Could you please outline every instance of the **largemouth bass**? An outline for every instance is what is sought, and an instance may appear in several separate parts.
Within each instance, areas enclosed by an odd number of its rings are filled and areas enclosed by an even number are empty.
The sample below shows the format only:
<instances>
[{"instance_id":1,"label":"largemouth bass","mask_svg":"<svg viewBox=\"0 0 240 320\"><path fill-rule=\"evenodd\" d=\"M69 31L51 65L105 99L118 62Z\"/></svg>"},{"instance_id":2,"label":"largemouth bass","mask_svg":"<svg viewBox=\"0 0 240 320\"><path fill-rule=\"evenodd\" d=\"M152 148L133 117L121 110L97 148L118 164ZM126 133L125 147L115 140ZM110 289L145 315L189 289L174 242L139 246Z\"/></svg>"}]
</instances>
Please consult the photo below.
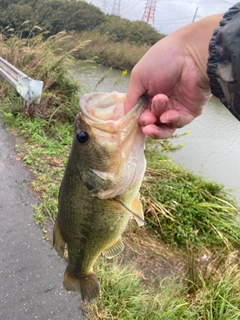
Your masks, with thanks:
<instances>
[{"instance_id":1,"label":"largemouth bass","mask_svg":"<svg viewBox=\"0 0 240 320\"><path fill-rule=\"evenodd\" d=\"M135 107L125 115L123 105L125 94L114 93L97 93L84 95L80 101L80 110L75 119L75 131L71 150L59 192L58 213L53 232L53 246L61 258L64 254L65 244L67 244L68 254L68 264L64 276L63 284L66 290L80 292L83 301L91 302L99 295L100 287L98 279L93 270L93 265L102 252L107 258L112 258L120 253L124 247L121 236L132 214L140 225L144 220L142 207L139 197L139 189L144 175L146 163L144 153L145 138L138 123L138 118L145 108L146 104L145 98L141 98Z\"/></svg>"}]
</instances>

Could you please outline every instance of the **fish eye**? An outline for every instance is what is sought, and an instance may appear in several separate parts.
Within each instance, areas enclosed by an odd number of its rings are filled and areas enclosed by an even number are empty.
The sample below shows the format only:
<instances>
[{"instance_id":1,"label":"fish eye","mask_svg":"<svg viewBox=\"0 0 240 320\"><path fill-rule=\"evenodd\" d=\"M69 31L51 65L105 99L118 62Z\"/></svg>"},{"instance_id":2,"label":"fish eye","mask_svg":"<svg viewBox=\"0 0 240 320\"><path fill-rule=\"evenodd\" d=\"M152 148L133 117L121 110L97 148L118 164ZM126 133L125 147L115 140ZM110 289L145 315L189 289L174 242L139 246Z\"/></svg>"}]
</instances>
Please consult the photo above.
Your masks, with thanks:
<instances>
[{"instance_id":1,"label":"fish eye","mask_svg":"<svg viewBox=\"0 0 240 320\"><path fill-rule=\"evenodd\" d=\"M88 141L89 137L88 133L84 131L80 131L80 130L78 131L76 136L79 143L86 143Z\"/></svg>"}]
</instances>

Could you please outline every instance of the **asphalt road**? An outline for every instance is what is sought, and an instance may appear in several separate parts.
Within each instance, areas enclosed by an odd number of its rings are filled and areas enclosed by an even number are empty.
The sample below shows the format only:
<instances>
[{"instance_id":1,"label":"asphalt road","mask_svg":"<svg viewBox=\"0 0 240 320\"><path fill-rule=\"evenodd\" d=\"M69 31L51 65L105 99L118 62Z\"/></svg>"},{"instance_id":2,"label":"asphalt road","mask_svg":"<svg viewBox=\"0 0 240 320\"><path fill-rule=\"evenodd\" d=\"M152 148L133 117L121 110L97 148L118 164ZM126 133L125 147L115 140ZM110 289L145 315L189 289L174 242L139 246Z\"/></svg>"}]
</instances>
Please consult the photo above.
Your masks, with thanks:
<instances>
[{"instance_id":1,"label":"asphalt road","mask_svg":"<svg viewBox=\"0 0 240 320\"><path fill-rule=\"evenodd\" d=\"M55 319L62 320L79 320L84 318L80 306L80 300L79 295L67 292L62 286L63 275L66 265L54 252L49 242L42 239L43 235L39 227L35 224L33 215L32 204L36 204L37 200L29 190L29 185L30 175L21 162L16 160L17 156L15 152L15 138L7 133L0 117L0 320L31 320L35 319L46 320L51 320Z\"/></svg>"}]
</instances>

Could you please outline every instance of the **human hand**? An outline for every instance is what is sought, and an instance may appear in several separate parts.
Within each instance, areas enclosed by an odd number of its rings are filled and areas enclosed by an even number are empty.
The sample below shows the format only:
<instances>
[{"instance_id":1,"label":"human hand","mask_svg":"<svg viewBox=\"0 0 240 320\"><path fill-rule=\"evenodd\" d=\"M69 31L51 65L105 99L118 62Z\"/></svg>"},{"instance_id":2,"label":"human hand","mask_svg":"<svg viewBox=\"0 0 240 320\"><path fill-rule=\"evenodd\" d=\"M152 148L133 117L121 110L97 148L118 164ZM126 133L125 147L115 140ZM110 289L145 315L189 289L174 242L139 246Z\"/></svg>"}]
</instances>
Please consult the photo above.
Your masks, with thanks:
<instances>
[{"instance_id":1,"label":"human hand","mask_svg":"<svg viewBox=\"0 0 240 320\"><path fill-rule=\"evenodd\" d=\"M222 15L216 15L201 20L197 22L182 28L175 32L167 36L154 45L143 57L137 64L132 71L129 85L124 104L126 113L134 106L142 94L147 93L149 100L147 107L139 119L140 124L144 133L152 138L156 139L169 137L175 132L176 128L180 128L191 122L193 119L201 114L204 105L211 96L209 81L206 71L208 52L208 45L213 32L214 28L217 27Z\"/></svg>"}]
</instances>

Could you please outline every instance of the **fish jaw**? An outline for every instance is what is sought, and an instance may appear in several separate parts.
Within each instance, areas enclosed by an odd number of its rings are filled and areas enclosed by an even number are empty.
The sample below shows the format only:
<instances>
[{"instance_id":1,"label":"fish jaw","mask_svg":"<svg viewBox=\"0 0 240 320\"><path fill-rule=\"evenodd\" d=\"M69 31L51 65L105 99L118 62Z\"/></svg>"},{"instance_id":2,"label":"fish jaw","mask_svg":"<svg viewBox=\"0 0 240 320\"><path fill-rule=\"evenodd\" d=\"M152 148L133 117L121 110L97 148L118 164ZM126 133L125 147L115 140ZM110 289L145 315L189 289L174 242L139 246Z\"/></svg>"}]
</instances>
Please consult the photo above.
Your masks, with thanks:
<instances>
[{"instance_id":1,"label":"fish jaw","mask_svg":"<svg viewBox=\"0 0 240 320\"><path fill-rule=\"evenodd\" d=\"M124 110L123 102L126 95L122 93L115 92L111 93L95 93L83 96L80 101L81 117L91 128L91 132L94 136L98 144L105 147L113 155L108 168L103 171L93 167L91 170L96 176L104 181L108 181L109 188L105 189L94 189L93 194L102 199L113 198L123 193L137 181L140 175L143 177L146 167L146 162L144 153L145 145L145 137L138 123L138 119L145 108L147 101L143 98L125 115Z\"/></svg>"},{"instance_id":2,"label":"fish jaw","mask_svg":"<svg viewBox=\"0 0 240 320\"><path fill-rule=\"evenodd\" d=\"M144 152L144 146L141 140L139 144L135 143L132 149L128 148L130 144L124 146L126 149L118 149L115 155L115 158L119 157L120 161L114 161L120 163L116 171L116 167L110 168L109 167L110 171L104 172L94 169L91 170L95 175L104 181L108 181L109 188L105 189L95 189L93 193L95 195L99 198L102 199L114 198L126 192L139 178L143 179L146 167L146 162ZM135 141L137 141L137 137Z\"/></svg>"},{"instance_id":3,"label":"fish jaw","mask_svg":"<svg viewBox=\"0 0 240 320\"><path fill-rule=\"evenodd\" d=\"M96 120L98 120L98 125L100 129L105 125L107 121L112 121L113 123L124 116L124 110L122 107L125 96L125 93L119 93L115 91L111 93L100 92L87 94L83 95L80 101L80 109L83 113L89 120L88 125L93 124L92 125L96 126Z\"/></svg>"}]
</instances>

